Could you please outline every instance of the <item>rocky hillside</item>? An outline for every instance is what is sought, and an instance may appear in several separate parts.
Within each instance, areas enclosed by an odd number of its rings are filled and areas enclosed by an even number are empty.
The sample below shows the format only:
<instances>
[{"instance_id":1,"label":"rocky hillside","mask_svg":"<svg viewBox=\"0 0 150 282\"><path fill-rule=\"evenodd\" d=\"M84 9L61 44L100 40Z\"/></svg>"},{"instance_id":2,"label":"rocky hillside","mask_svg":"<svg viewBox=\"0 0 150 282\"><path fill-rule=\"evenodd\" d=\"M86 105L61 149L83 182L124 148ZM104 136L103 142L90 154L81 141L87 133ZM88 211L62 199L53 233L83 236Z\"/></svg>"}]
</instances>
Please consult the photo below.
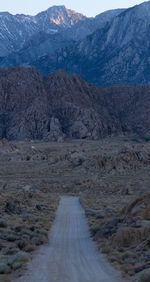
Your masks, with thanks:
<instances>
[{"instance_id":1,"label":"rocky hillside","mask_svg":"<svg viewBox=\"0 0 150 282\"><path fill-rule=\"evenodd\" d=\"M24 17L14 16L6 12L2 12L1 14L0 12L0 56L6 56L12 52L15 51L19 50L23 44L26 40L28 38L37 32L38 32L38 28L36 24L30 20L30 17Z\"/></svg>"},{"instance_id":2,"label":"rocky hillside","mask_svg":"<svg viewBox=\"0 0 150 282\"><path fill-rule=\"evenodd\" d=\"M72 45L76 42L74 40L68 39L67 40L66 35L65 33L61 33L47 34L46 32L40 31L31 37L27 40L26 41L21 49L17 52L13 52L9 55L6 57L1 57L0 60L0 66L6 68L4 67L12 65L16 66L19 65L28 66L32 60L33 61L37 60L37 58L42 58L46 54L50 54L61 47L65 47L71 45Z\"/></svg>"},{"instance_id":3,"label":"rocky hillside","mask_svg":"<svg viewBox=\"0 0 150 282\"><path fill-rule=\"evenodd\" d=\"M117 16L122 13L125 9L115 9L113 10L109 10L100 14L93 18L85 18L84 20L80 21L70 29L67 29L66 31L67 37L68 37L77 41L80 40L81 40L90 34L91 34L97 30L98 29L100 29L104 27L106 23L111 22L113 18Z\"/></svg>"},{"instance_id":4,"label":"rocky hillside","mask_svg":"<svg viewBox=\"0 0 150 282\"><path fill-rule=\"evenodd\" d=\"M90 86L82 80L76 75L70 77L63 71L59 71L46 77L44 80L37 71L33 69L16 68L10 68L7 70L1 70L0 73L0 100L0 119L1 129L0 136L1 138L5 137L9 139L24 139L28 138L35 139L56 140L60 137L89 138L96 138L108 135L108 122L113 131L117 132L119 127L118 122L115 118L110 117L108 110L104 106L104 97L103 92L99 94L101 95L98 106L95 99L99 92L94 86Z\"/></svg>"},{"instance_id":5,"label":"rocky hillside","mask_svg":"<svg viewBox=\"0 0 150 282\"><path fill-rule=\"evenodd\" d=\"M92 34L74 45L58 51L54 54L40 58L32 64L35 67L44 75L60 68L62 68L71 73L75 72L82 76L86 81L103 86L108 86L116 84L123 85L137 85L150 84L149 67L149 51L150 43L149 39L150 25L150 19L149 15L150 11L150 3L149 1L142 4L126 10L117 16L110 22L106 24L103 28L97 30Z\"/></svg>"},{"instance_id":6,"label":"rocky hillside","mask_svg":"<svg viewBox=\"0 0 150 282\"><path fill-rule=\"evenodd\" d=\"M60 70L55 73L51 74L44 78L33 68L11 67L5 70L0 70L0 138L6 138L12 140L38 139L45 140L63 140L64 138L97 139L107 136L112 136L120 134L130 134L139 135L143 138L150 136L149 116L150 94L150 86L136 87L112 87L104 89L88 84L77 75L68 76L65 72Z\"/></svg>"}]
</instances>

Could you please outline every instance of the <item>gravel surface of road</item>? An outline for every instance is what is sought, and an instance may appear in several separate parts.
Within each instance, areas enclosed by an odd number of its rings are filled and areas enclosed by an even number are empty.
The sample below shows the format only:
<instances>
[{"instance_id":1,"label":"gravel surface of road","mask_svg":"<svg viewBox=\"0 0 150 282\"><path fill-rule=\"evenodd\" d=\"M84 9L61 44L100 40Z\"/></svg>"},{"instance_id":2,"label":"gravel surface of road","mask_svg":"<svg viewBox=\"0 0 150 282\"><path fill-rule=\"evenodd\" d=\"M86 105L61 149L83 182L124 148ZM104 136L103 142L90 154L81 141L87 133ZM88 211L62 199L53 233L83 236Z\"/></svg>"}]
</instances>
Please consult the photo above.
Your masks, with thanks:
<instances>
[{"instance_id":1,"label":"gravel surface of road","mask_svg":"<svg viewBox=\"0 0 150 282\"><path fill-rule=\"evenodd\" d=\"M14 282L120 282L125 281L105 260L103 256L99 252L95 244L90 237L87 221L86 217L77 197L65 196L61 198L56 218L50 233L50 242L48 246L41 247L41 248L31 262L23 276L15 280Z\"/></svg>"}]
</instances>

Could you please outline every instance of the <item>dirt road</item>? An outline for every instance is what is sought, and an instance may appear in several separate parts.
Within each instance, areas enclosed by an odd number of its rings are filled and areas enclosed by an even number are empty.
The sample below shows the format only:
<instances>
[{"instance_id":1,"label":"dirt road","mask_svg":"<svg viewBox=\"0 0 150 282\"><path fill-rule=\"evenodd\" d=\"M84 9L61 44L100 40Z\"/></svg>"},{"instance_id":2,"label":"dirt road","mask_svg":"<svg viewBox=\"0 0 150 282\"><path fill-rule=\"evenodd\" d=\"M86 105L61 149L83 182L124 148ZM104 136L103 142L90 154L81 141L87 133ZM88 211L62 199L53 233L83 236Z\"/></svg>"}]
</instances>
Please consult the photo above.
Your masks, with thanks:
<instances>
[{"instance_id":1,"label":"dirt road","mask_svg":"<svg viewBox=\"0 0 150 282\"><path fill-rule=\"evenodd\" d=\"M77 197L62 197L60 203L57 213L56 219L50 234L50 245L42 247L35 257L32 261L23 277L16 279L15 282L120 282L124 280L106 263L104 258L99 253L94 242L91 240L86 219L82 208Z\"/></svg>"}]
</instances>

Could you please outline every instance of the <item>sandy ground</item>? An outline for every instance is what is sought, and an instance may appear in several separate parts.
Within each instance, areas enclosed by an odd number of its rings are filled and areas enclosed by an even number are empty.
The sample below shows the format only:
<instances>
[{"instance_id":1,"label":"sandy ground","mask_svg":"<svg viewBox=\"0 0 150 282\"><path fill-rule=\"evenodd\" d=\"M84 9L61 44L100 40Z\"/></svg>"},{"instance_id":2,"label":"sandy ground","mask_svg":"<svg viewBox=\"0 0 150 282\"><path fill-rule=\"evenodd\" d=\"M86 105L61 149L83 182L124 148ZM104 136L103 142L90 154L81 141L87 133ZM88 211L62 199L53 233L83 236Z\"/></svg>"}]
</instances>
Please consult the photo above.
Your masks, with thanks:
<instances>
[{"instance_id":1,"label":"sandy ground","mask_svg":"<svg viewBox=\"0 0 150 282\"><path fill-rule=\"evenodd\" d=\"M66 196L61 198L60 204L58 209L56 218L50 234L50 245L42 247L29 265L27 270L22 277L15 280L15 282L55 282L105 282L118 282L124 281L107 263L102 255L98 251L94 242L91 240L86 219L82 208L77 197Z\"/></svg>"}]
</instances>

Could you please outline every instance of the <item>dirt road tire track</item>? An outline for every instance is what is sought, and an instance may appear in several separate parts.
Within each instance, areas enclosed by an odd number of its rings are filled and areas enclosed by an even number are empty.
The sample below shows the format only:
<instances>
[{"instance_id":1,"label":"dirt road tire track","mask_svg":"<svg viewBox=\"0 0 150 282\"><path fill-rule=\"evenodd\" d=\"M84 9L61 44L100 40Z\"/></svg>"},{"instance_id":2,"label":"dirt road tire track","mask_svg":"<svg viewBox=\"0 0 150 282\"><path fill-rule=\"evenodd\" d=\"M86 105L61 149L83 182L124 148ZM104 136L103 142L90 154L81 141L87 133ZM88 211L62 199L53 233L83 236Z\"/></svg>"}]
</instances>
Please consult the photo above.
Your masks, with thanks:
<instances>
[{"instance_id":1,"label":"dirt road tire track","mask_svg":"<svg viewBox=\"0 0 150 282\"><path fill-rule=\"evenodd\" d=\"M83 210L77 197L73 197L64 196L61 199L54 224L50 233L50 244L41 248L29 265L27 270L22 277L18 278L13 282L120 282L124 281L114 269L106 262L104 258L97 249L95 244L90 237L87 221Z\"/></svg>"}]
</instances>

